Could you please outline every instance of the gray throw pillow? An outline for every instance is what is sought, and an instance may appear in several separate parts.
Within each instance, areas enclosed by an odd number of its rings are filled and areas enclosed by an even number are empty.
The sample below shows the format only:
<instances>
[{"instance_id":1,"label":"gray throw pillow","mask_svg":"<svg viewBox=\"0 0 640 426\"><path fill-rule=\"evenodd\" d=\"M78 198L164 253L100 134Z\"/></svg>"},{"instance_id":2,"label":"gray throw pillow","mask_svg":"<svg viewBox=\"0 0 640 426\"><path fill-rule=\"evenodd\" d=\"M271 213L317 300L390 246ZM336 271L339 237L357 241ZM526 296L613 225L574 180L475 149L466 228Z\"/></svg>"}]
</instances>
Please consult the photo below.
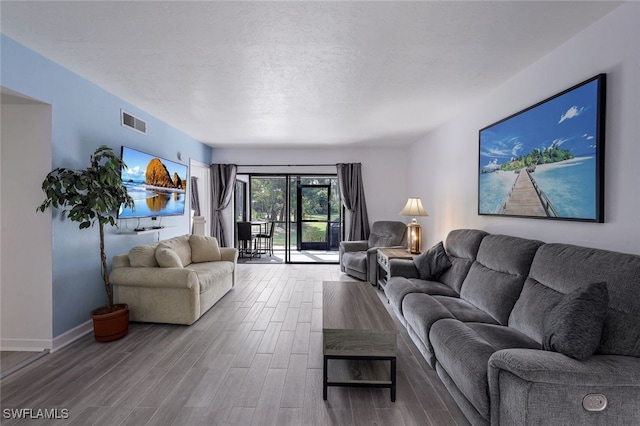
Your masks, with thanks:
<instances>
[{"instance_id":1,"label":"gray throw pillow","mask_svg":"<svg viewBox=\"0 0 640 426\"><path fill-rule=\"evenodd\" d=\"M593 283L579 288L563 296L561 300L554 306L545 318L543 324L543 349L559 352L570 357L580 360L588 359L596 350L600 344L604 321L606 317L608 308L608 293L606 283Z\"/></svg>"},{"instance_id":2,"label":"gray throw pillow","mask_svg":"<svg viewBox=\"0 0 640 426\"><path fill-rule=\"evenodd\" d=\"M415 256L413 260L420 278L426 280L435 280L453 265L452 264L445 250L442 242L440 242L423 253L417 256Z\"/></svg>"}]
</instances>

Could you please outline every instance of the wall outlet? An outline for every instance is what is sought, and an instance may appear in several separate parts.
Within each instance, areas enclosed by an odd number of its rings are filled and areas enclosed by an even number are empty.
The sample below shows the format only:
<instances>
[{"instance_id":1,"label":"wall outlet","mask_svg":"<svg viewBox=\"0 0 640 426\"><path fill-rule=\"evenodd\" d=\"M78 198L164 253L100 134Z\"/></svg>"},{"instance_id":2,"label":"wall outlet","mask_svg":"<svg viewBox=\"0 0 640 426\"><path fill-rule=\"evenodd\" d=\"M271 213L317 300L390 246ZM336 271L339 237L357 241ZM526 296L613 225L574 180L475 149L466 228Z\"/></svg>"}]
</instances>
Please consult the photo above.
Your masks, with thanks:
<instances>
[{"instance_id":1,"label":"wall outlet","mask_svg":"<svg viewBox=\"0 0 640 426\"><path fill-rule=\"evenodd\" d=\"M602 411L606 408L607 404L607 398L602 394L588 394L583 398L583 402L582 404L585 410L588 411L594 412Z\"/></svg>"}]
</instances>

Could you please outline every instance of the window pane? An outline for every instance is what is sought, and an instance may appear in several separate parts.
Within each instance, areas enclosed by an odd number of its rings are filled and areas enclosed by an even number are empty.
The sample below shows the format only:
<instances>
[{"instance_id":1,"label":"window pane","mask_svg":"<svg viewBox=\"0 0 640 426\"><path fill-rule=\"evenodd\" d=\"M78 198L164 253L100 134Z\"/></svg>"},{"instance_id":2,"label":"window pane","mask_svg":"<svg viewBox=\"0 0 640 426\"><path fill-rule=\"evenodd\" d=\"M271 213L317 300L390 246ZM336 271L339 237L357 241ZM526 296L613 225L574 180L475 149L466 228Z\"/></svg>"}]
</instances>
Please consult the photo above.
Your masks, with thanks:
<instances>
[{"instance_id":1,"label":"window pane","mask_svg":"<svg viewBox=\"0 0 640 426\"><path fill-rule=\"evenodd\" d=\"M284 221L286 205L285 201L286 183L285 178L271 177L251 177L251 220L256 221Z\"/></svg>"}]
</instances>

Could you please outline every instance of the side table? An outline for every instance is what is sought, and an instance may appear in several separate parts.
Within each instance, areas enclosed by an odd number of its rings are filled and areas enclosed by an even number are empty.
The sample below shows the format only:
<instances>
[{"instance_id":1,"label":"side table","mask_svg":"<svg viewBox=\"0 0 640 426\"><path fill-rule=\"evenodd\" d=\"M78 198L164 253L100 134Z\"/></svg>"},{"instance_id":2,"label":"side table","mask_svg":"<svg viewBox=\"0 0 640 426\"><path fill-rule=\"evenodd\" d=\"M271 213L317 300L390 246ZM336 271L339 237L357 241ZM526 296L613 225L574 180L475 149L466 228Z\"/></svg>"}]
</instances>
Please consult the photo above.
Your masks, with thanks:
<instances>
[{"instance_id":1,"label":"side table","mask_svg":"<svg viewBox=\"0 0 640 426\"><path fill-rule=\"evenodd\" d=\"M377 260L378 276L377 285L378 289L384 289L389 276L390 260L396 258L412 259L414 255L413 255L407 250L403 248L379 248L377 252Z\"/></svg>"}]
</instances>

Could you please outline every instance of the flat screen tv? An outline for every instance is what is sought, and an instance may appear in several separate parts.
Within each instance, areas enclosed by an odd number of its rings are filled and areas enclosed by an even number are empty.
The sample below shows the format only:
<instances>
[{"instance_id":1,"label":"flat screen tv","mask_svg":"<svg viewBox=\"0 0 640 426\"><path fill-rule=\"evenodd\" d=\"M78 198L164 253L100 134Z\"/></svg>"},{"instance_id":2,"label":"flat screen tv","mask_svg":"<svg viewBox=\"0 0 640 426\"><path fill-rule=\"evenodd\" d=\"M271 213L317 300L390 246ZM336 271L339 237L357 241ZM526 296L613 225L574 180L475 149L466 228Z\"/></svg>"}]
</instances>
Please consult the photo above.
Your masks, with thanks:
<instances>
[{"instance_id":1,"label":"flat screen tv","mask_svg":"<svg viewBox=\"0 0 640 426\"><path fill-rule=\"evenodd\" d=\"M184 215L185 205L187 182L188 166L174 162L133 149L122 146L121 157L126 166L123 170L121 176L130 196L134 199L135 208L120 208L118 212L118 218L122 219L133 218L172 216Z\"/></svg>"}]
</instances>

